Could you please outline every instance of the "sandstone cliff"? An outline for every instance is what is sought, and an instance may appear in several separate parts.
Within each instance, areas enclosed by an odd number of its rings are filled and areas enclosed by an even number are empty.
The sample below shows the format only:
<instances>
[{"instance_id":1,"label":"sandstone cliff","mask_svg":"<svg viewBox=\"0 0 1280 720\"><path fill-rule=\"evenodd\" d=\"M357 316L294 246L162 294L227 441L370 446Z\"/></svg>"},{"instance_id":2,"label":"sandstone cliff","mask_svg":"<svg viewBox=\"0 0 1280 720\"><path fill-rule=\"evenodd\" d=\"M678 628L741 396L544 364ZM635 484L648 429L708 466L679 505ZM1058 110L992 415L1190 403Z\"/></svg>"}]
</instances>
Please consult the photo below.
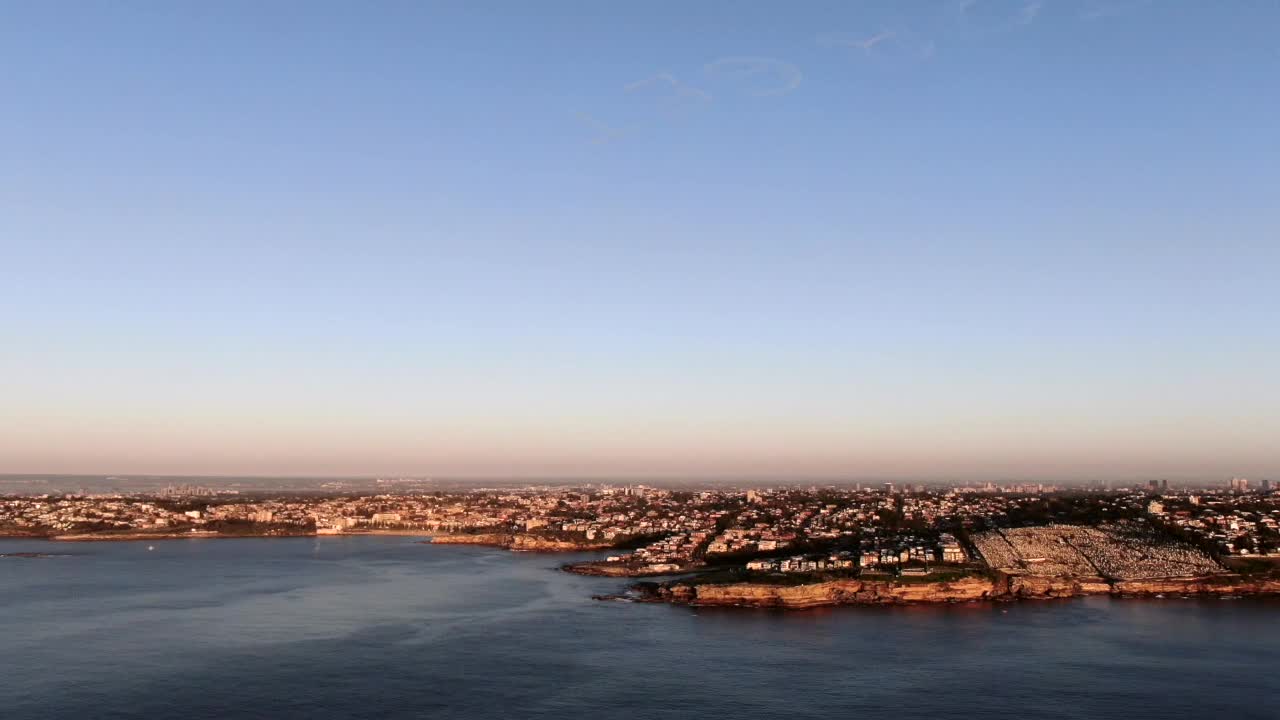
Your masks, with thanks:
<instances>
[{"instance_id":1,"label":"sandstone cliff","mask_svg":"<svg viewBox=\"0 0 1280 720\"><path fill-rule=\"evenodd\" d=\"M1047 577L1023 575L1006 576L1002 575L995 581L997 597L1012 599L1046 599L1065 598L1093 594L1106 594L1112 591L1110 584L1101 577Z\"/></svg>"},{"instance_id":2,"label":"sandstone cliff","mask_svg":"<svg viewBox=\"0 0 1280 720\"><path fill-rule=\"evenodd\" d=\"M1157 594L1180 595L1237 595L1280 594L1280 579L1272 578L1251 578L1234 575L1222 575L1199 578L1184 578L1145 580L1119 581L1112 583L1113 593L1121 595L1153 595Z\"/></svg>"},{"instance_id":3,"label":"sandstone cliff","mask_svg":"<svg viewBox=\"0 0 1280 720\"><path fill-rule=\"evenodd\" d=\"M788 586L760 583L705 584L673 583L657 590L658 599L701 606L728 605L799 608L844 604L895 604L929 602L965 602L993 598L994 584L986 578L965 578L949 582L927 583L904 583L889 581L866 581L855 579L844 579L818 583Z\"/></svg>"},{"instance_id":4,"label":"sandstone cliff","mask_svg":"<svg viewBox=\"0 0 1280 720\"><path fill-rule=\"evenodd\" d=\"M1118 596L1280 594L1280 579L1252 579L1231 575L1134 581L1108 581L1101 578L1055 578L1001 575L993 578L975 576L947 582L904 582L889 580L842 579L810 584L788 585L749 582L714 584L679 581L657 585L650 583L635 588L645 600L700 606L729 606L803 608L848 604L876 605L923 603L950 603L989 600L1021 600L1065 598L1103 594Z\"/></svg>"}]
</instances>

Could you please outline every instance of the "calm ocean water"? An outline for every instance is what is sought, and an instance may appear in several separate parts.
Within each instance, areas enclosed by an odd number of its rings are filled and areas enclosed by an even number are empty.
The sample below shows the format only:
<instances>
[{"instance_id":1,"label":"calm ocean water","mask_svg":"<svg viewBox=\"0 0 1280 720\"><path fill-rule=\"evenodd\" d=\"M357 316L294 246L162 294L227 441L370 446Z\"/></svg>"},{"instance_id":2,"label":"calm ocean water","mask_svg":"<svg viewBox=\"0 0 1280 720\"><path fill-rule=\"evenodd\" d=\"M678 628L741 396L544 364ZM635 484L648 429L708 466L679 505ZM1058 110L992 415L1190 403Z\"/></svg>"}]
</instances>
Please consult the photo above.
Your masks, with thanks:
<instances>
[{"instance_id":1,"label":"calm ocean water","mask_svg":"<svg viewBox=\"0 0 1280 720\"><path fill-rule=\"evenodd\" d=\"M0 541L0 552L63 552L67 557L0 560L0 716L8 720L72 718L967 718L1280 718L1280 601L1114 601L1104 598L1046 603L899 608L847 608L791 613L749 610L714 610L590 601L590 594L623 587L621 580L572 576L553 569L571 557L522 555L484 548L416 545L407 537L171 541L147 543L56 544L32 541Z\"/></svg>"}]
</instances>

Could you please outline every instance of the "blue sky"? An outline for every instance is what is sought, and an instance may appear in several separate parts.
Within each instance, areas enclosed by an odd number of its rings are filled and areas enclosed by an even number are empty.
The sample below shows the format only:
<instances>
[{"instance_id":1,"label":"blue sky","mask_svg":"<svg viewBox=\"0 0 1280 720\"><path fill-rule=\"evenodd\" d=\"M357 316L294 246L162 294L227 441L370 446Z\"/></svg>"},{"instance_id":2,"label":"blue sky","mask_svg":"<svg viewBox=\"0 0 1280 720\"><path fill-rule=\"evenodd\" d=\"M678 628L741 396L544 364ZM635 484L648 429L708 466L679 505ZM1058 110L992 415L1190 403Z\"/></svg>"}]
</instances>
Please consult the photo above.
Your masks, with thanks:
<instances>
[{"instance_id":1,"label":"blue sky","mask_svg":"<svg viewBox=\"0 0 1280 720\"><path fill-rule=\"evenodd\" d=\"M0 10L0 425L0 472L1088 478L1280 475L1280 329L1280 92L1280 4L983 0L927 3L25 3Z\"/></svg>"}]
</instances>

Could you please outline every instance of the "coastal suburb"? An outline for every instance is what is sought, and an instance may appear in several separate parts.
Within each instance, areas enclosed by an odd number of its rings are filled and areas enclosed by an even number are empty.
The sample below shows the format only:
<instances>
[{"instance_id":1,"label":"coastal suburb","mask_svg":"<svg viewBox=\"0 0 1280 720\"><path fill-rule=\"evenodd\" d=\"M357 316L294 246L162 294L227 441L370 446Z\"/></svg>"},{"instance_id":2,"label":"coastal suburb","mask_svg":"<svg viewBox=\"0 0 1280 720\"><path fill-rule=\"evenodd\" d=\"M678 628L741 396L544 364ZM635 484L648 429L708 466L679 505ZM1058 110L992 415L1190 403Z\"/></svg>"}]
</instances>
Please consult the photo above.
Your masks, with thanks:
<instances>
[{"instance_id":1,"label":"coastal suburb","mask_svg":"<svg viewBox=\"0 0 1280 720\"><path fill-rule=\"evenodd\" d=\"M301 536L402 535L426 545L471 544L528 552L575 554L561 571L634 580L596 599L693 605L805 608L833 605L982 602L1075 597L1085 595L1182 597L1280 594L1280 496L1269 482L1235 478L1215 484L1170 487L1167 481L1063 487L1040 484L848 484L707 489L607 483L462 487L428 480L401 478L327 483L322 491L272 489L234 482L166 485L145 490L35 491L34 486L0 497L0 535L67 542L106 540L159 541ZM56 560L57 553L9 553L3 560Z\"/></svg>"}]
</instances>

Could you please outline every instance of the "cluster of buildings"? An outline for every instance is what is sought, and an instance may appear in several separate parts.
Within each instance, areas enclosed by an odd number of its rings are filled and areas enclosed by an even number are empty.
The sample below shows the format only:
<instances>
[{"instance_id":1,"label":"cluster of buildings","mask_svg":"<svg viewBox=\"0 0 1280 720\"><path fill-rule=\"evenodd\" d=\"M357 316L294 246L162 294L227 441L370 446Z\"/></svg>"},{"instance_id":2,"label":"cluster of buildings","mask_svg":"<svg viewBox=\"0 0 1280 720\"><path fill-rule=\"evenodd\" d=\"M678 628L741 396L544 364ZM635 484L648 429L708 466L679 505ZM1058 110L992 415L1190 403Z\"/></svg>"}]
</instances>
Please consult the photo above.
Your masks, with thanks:
<instances>
[{"instance_id":1,"label":"cluster of buildings","mask_svg":"<svg viewBox=\"0 0 1280 720\"><path fill-rule=\"evenodd\" d=\"M11 532L36 534L99 530L163 530L192 522L198 519L151 501L119 498L47 497L0 499L0 525L8 528Z\"/></svg>"},{"instance_id":2,"label":"cluster of buildings","mask_svg":"<svg viewBox=\"0 0 1280 720\"><path fill-rule=\"evenodd\" d=\"M157 496L164 498L195 497L214 497L220 494L238 494L238 491L232 490L220 490L204 486L186 484L188 485L168 485L163 487L156 492Z\"/></svg>"},{"instance_id":3,"label":"cluster of buildings","mask_svg":"<svg viewBox=\"0 0 1280 720\"><path fill-rule=\"evenodd\" d=\"M609 556L606 561L617 563L626 562L644 565L649 573L674 572L692 564L701 549L706 547L711 535L709 531L702 530L685 533L678 533L649 544L629 554Z\"/></svg>"},{"instance_id":4,"label":"cluster of buildings","mask_svg":"<svg viewBox=\"0 0 1280 720\"><path fill-rule=\"evenodd\" d=\"M801 555L777 559L763 559L748 561L745 566L748 571L763 572L802 573L828 572L852 570L858 567L858 562L855 554L847 551L825 556L814 556L808 557Z\"/></svg>"},{"instance_id":5,"label":"cluster of buildings","mask_svg":"<svg viewBox=\"0 0 1280 720\"><path fill-rule=\"evenodd\" d=\"M22 534L127 533L215 532L232 530L235 525L260 525L266 527L293 526L301 530L314 526L314 518L307 502L237 502L231 503L193 502L189 499L177 500L163 494L152 498L113 496L49 496L0 499L0 531ZM190 497L210 497L201 494Z\"/></svg>"},{"instance_id":6,"label":"cluster of buildings","mask_svg":"<svg viewBox=\"0 0 1280 720\"><path fill-rule=\"evenodd\" d=\"M1280 496L1267 490L1255 493L1243 493L1234 487L1227 492L1201 492L1164 495L1151 500L1147 507L1151 516L1174 533L1216 553L1235 556L1280 556Z\"/></svg>"},{"instance_id":7,"label":"cluster of buildings","mask_svg":"<svg viewBox=\"0 0 1280 720\"><path fill-rule=\"evenodd\" d=\"M696 543L685 543L680 554L661 553L661 559L678 567L745 562L746 569L769 572L813 572L857 568L900 570L904 567L967 562L968 554L954 534L937 530L942 521L959 525L965 503L952 496L935 496L926 492L915 497L885 490L779 489L747 491L739 500L736 509L722 514L715 535L699 549ZM647 572L654 572L652 551L666 540L630 553L611 556L608 562L633 564ZM1005 501L991 503L984 499L966 504L982 518L999 516ZM721 504L734 498L719 498Z\"/></svg>"},{"instance_id":8,"label":"cluster of buildings","mask_svg":"<svg viewBox=\"0 0 1280 720\"><path fill-rule=\"evenodd\" d=\"M922 486L792 487L687 491L632 485L400 492L359 495L229 496L196 486L172 486L150 495L52 495L0 498L0 534L155 533L333 534L379 531L431 534L523 534L635 549L615 552L606 562L658 572L725 563L767 572L814 572L855 568L899 571L937 564L960 564L983 560L995 565L1048 567L1050 556L1067 565L1084 562L1080 555L1044 553L1046 560L1035 561L1038 544L1095 543L1104 559L1118 540L1092 534L1018 537L1023 545L1013 549L1007 535L983 533L1024 527L1079 526L1139 521L1215 556L1280 554L1280 497L1267 485L1237 478L1216 488L1170 490L1166 482L1140 483L1118 489L1094 487L1067 490L1038 484L926 488Z\"/></svg>"},{"instance_id":9,"label":"cluster of buildings","mask_svg":"<svg viewBox=\"0 0 1280 720\"><path fill-rule=\"evenodd\" d=\"M878 535L865 540L860 554L859 567L890 569L913 564L928 565L933 563L962 564L969 560L968 554L954 535L950 533L940 533L935 538L920 534Z\"/></svg>"}]
</instances>

